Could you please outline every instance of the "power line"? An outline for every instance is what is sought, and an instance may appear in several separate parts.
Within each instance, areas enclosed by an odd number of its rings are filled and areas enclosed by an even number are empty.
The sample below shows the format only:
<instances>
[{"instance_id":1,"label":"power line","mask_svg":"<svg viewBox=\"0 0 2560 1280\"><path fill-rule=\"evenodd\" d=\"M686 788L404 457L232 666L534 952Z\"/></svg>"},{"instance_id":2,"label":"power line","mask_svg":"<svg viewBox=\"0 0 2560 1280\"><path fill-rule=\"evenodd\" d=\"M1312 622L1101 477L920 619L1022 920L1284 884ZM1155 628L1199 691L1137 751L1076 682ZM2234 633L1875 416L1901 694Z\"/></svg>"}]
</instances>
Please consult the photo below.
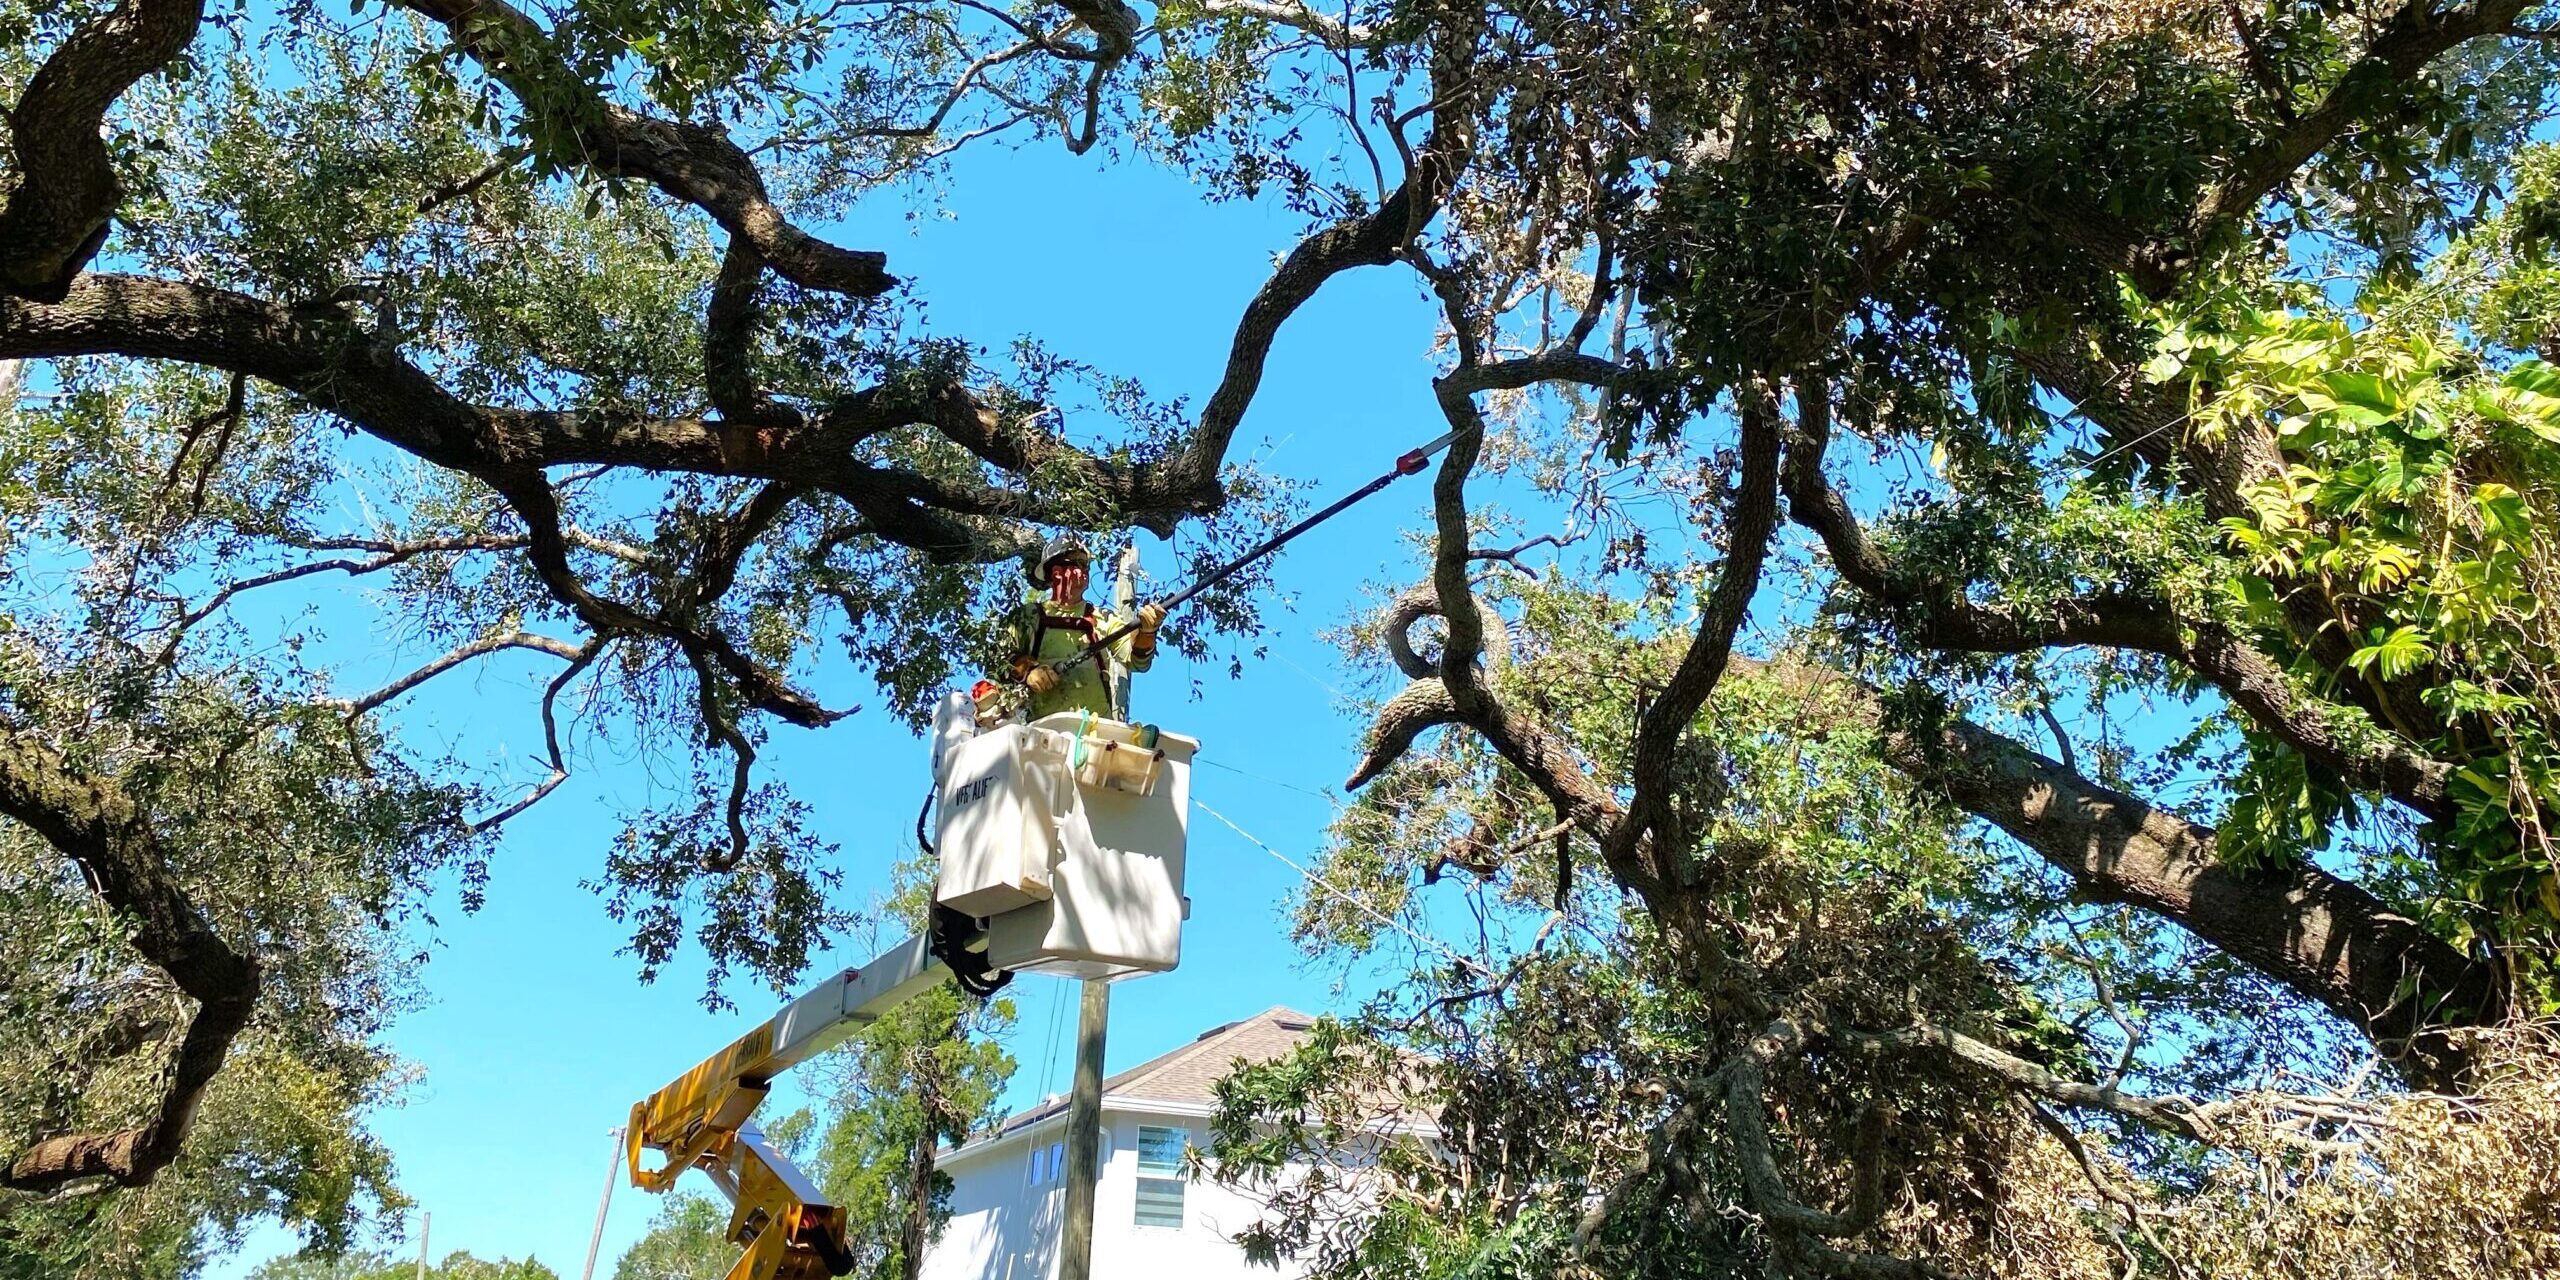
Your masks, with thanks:
<instances>
[{"instance_id":1,"label":"power line","mask_svg":"<svg viewBox=\"0 0 2560 1280\"><path fill-rule=\"evenodd\" d=\"M1417 943L1469 968L1480 967L1479 962L1461 953L1449 943L1426 934L1378 910L1357 896L1328 881L1248 832L1230 818L1195 797L1191 803L1197 808L1225 825L1241 838L1282 863L1308 883L1326 890L1343 902L1391 929L1403 934Z\"/></svg>"},{"instance_id":2,"label":"power line","mask_svg":"<svg viewBox=\"0 0 2560 1280\"><path fill-rule=\"evenodd\" d=\"M1344 807L1339 798L1329 792L1259 774L1204 757L1196 757L1193 763L1207 766L1270 785L1312 796L1326 801L1328 805L1339 813Z\"/></svg>"}]
</instances>

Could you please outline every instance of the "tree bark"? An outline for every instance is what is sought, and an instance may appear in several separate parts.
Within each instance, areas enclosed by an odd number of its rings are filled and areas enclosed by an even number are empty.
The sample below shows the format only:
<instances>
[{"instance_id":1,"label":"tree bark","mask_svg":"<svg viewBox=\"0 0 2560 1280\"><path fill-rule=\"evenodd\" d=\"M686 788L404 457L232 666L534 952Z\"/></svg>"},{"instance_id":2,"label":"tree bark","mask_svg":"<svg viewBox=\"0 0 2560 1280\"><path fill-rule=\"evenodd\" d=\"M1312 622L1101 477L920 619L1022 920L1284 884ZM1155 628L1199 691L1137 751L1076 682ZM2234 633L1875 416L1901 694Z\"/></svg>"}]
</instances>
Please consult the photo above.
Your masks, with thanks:
<instances>
[{"instance_id":1,"label":"tree bark","mask_svg":"<svg viewBox=\"0 0 2560 1280\"><path fill-rule=\"evenodd\" d=\"M0 293L58 302L103 244L123 194L104 136L106 111L134 83L180 54L191 41L203 17L203 0L128 0L113 11L74 30L35 73L15 108L7 112L18 183L0 209Z\"/></svg>"},{"instance_id":2,"label":"tree bark","mask_svg":"<svg viewBox=\"0 0 2560 1280\"><path fill-rule=\"evenodd\" d=\"M46 1138L11 1158L0 1184L17 1190L45 1192L82 1178L104 1176L128 1186L145 1184L177 1157L207 1086L222 1065L232 1042L249 1021L261 987L257 963L223 941L169 873L170 860L144 815L114 783L82 774L31 733L0 725L0 813L23 823L79 865L98 894L128 925L131 945L199 1003L171 1063L167 1083L152 1116L137 1126L110 1133L71 1133Z\"/></svg>"},{"instance_id":3,"label":"tree bark","mask_svg":"<svg viewBox=\"0 0 2560 1280\"><path fill-rule=\"evenodd\" d=\"M1883 737L1886 760L1907 776L2005 831L2078 882L2091 897L2134 905L2163 917L2356 1026L2418 1082L2434 1088L2456 1088L2467 1060L2458 1030L2496 1021L2504 1006L2493 966L2465 955L2356 885L2308 863L2246 874L2215 862L2215 832L2087 779L2006 737L1959 718L1931 732L1891 730Z\"/></svg>"}]
</instances>

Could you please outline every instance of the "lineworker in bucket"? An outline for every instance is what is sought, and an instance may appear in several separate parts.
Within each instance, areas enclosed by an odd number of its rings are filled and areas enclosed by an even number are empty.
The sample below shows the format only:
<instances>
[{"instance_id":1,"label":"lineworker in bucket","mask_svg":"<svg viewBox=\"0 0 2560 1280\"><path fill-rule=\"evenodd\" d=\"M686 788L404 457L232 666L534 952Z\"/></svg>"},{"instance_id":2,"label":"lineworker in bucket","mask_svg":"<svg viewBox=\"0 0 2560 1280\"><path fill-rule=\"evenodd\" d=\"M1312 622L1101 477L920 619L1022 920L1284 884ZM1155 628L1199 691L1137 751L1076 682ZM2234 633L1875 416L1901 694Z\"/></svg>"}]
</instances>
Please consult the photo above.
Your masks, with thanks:
<instances>
[{"instance_id":1,"label":"lineworker in bucket","mask_svg":"<svg viewBox=\"0 0 2560 1280\"><path fill-rule=\"evenodd\" d=\"M1059 534L1049 538L1028 575L1034 589L1029 599L1008 618L1003 635L1010 677L1029 689L1029 717L1035 719L1058 712L1084 710L1102 718L1115 718L1109 691L1110 663L1132 673L1148 671L1154 660L1164 609L1152 603L1138 607L1135 629L1091 658L1060 672L1055 665L1082 652L1094 640L1133 620L1098 608L1084 597L1090 580L1091 554L1072 534Z\"/></svg>"}]
</instances>

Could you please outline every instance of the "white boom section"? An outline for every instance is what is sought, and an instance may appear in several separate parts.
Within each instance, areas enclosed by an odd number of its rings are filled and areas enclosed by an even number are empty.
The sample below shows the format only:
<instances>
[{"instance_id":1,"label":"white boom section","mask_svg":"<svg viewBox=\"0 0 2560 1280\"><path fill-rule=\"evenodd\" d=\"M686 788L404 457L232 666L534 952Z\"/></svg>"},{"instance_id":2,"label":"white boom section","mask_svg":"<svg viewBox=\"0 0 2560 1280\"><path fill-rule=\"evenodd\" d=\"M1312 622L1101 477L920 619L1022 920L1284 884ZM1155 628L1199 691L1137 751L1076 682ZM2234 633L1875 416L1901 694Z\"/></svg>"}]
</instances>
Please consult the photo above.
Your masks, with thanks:
<instances>
[{"instance_id":1,"label":"white boom section","mask_svg":"<svg viewBox=\"0 0 2560 1280\"><path fill-rule=\"evenodd\" d=\"M631 1174L636 1185L659 1192L735 1134L765 1096L770 1081L782 1072L833 1047L896 1006L947 979L950 970L929 952L928 939L922 934L902 942L865 965L841 971L783 1007L774 1016L634 1107L627 1142ZM656 1170L641 1167L643 1150L666 1151L667 1161Z\"/></svg>"},{"instance_id":2,"label":"white boom section","mask_svg":"<svg viewBox=\"0 0 2560 1280\"><path fill-rule=\"evenodd\" d=\"M854 1031L947 978L950 971L929 953L928 938L921 934L905 940L860 968L845 970L786 1005L772 1020L771 1074L796 1065L839 1044Z\"/></svg>"}]
</instances>

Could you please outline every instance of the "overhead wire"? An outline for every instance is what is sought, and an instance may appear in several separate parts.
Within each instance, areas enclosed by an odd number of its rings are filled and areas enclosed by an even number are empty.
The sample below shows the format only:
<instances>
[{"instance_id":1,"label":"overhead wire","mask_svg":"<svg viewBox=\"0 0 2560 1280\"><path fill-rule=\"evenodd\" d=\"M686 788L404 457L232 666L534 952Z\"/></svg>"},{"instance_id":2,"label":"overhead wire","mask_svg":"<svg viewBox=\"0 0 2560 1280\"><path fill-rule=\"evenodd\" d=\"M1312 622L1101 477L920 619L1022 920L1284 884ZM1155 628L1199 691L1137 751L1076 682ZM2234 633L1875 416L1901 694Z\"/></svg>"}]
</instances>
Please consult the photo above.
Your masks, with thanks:
<instances>
[{"instance_id":1,"label":"overhead wire","mask_svg":"<svg viewBox=\"0 0 2560 1280\"><path fill-rule=\"evenodd\" d=\"M1361 913L1419 944L1471 969L1481 967L1481 962L1462 953L1450 943L1425 933L1379 910L1361 898L1326 879L1247 831L1233 820L1194 796L1192 805L1226 826L1239 837L1283 864L1309 884L1323 889Z\"/></svg>"},{"instance_id":2,"label":"overhead wire","mask_svg":"<svg viewBox=\"0 0 2560 1280\"><path fill-rule=\"evenodd\" d=\"M1346 808L1338 797L1326 791L1277 779L1204 757L1195 757L1193 764L1203 765L1269 785L1311 796L1323 800L1337 813Z\"/></svg>"}]
</instances>

